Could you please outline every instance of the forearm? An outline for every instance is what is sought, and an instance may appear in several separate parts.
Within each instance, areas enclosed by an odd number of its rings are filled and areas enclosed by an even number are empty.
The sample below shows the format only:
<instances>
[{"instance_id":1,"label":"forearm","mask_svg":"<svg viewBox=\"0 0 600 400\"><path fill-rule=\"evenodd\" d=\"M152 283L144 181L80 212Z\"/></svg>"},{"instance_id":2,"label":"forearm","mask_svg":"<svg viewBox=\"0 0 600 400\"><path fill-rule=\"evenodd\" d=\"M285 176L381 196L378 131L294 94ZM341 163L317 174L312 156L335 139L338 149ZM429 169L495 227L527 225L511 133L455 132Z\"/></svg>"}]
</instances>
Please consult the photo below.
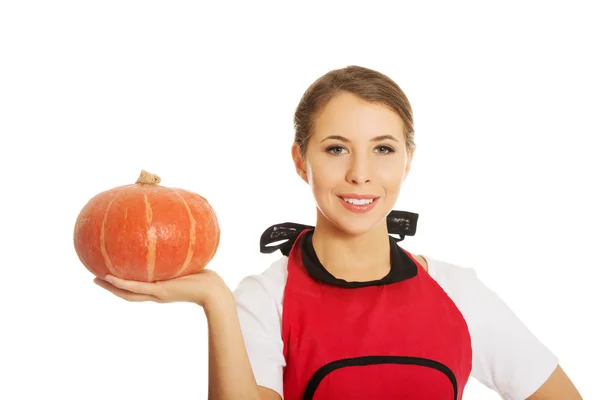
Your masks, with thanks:
<instances>
[{"instance_id":1,"label":"forearm","mask_svg":"<svg viewBox=\"0 0 600 400\"><path fill-rule=\"evenodd\" d=\"M209 381L208 396L209 400L247 399L251 400L260 398L258 389L249 360L242 335L233 294L228 290L223 290L213 296L212 301L204 306L205 313L207 317L209 344Z\"/></svg>"}]
</instances>

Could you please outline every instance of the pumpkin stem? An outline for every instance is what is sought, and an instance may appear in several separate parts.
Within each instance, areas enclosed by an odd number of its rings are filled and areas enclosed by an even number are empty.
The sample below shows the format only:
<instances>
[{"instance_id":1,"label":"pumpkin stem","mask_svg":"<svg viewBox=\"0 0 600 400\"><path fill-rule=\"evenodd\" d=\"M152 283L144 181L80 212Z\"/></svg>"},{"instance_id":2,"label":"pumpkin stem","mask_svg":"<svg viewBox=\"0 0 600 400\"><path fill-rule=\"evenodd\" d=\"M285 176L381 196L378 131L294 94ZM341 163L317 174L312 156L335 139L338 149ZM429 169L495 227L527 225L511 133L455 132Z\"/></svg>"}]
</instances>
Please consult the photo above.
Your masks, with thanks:
<instances>
[{"instance_id":1,"label":"pumpkin stem","mask_svg":"<svg viewBox=\"0 0 600 400\"><path fill-rule=\"evenodd\" d=\"M142 170L140 175L136 183L145 184L159 184L161 181L160 177L159 177L144 170Z\"/></svg>"}]
</instances>

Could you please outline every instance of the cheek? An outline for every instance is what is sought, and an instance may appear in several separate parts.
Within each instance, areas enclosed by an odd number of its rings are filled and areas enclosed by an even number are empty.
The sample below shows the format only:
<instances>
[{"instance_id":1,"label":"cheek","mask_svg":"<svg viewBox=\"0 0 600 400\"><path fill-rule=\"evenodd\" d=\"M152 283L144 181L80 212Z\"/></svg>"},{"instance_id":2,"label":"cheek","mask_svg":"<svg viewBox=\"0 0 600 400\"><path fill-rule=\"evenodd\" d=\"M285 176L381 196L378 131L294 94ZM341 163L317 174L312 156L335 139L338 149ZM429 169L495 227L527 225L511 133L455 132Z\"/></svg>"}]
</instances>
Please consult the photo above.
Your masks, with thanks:
<instances>
[{"instance_id":1,"label":"cheek","mask_svg":"<svg viewBox=\"0 0 600 400\"><path fill-rule=\"evenodd\" d=\"M323 157L316 157L311 163L309 171L309 181L315 193L330 191L338 185L340 181L344 176L344 169L339 159L335 159Z\"/></svg>"},{"instance_id":2,"label":"cheek","mask_svg":"<svg viewBox=\"0 0 600 400\"><path fill-rule=\"evenodd\" d=\"M382 163L378 169L378 177L383 186L385 186L387 190L393 191L399 189L403 181L404 177L405 164L404 164L403 160L398 160L398 162L392 162Z\"/></svg>"},{"instance_id":3,"label":"cheek","mask_svg":"<svg viewBox=\"0 0 600 400\"><path fill-rule=\"evenodd\" d=\"M402 183L404 176L404 172L401 168L393 169L390 168L386 173L383 178L383 181L387 183L388 184L394 185L398 185Z\"/></svg>"}]
</instances>

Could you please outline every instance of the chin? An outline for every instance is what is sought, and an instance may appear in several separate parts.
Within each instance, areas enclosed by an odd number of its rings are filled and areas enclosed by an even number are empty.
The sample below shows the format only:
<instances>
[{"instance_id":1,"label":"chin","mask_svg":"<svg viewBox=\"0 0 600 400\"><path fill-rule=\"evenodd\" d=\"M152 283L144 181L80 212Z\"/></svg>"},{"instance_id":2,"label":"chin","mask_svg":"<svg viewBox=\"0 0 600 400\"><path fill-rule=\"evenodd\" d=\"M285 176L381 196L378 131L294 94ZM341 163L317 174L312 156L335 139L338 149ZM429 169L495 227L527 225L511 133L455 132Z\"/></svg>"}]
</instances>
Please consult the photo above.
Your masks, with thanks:
<instances>
[{"instance_id":1,"label":"chin","mask_svg":"<svg viewBox=\"0 0 600 400\"><path fill-rule=\"evenodd\" d=\"M360 215L353 215L344 210L336 210L333 212L327 213L323 213L326 219L338 229L349 235L358 236L369 233L374 229L378 227L380 223L384 222L387 215L387 213L383 213L379 210L374 209L368 213Z\"/></svg>"},{"instance_id":2,"label":"chin","mask_svg":"<svg viewBox=\"0 0 600 400\"><path fill-rule=\"evenodd\" d=\"M342 224L336 224L337 227L345 233L351 236L361 236L368 233L375 227L375 223L367 224L350 224L346 222Z\"/></svg>"}]
</instances>

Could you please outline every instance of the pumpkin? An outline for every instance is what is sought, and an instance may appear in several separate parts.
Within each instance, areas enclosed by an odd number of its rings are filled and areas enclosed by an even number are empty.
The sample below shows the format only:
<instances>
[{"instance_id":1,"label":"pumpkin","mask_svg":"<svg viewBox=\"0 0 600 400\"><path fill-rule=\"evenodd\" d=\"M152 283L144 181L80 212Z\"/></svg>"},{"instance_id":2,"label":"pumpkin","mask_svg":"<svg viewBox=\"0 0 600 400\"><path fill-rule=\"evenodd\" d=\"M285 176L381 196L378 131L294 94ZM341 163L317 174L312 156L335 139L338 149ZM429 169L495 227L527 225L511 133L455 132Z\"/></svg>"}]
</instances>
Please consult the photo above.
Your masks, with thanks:
<instances>
[{"instance_id":1,"label":"pumpkin","mask_svg":"<svg viewBox=\"0 0 600 400\"><path fill-rule=\"evenodd\" d=\"M74 247L81 262L94 275L101 278L108 274L124 279L148 282L166 280L199 272L209 263L216 253L220 238L220 230L216 214L207 200L198 194L187 190L160 186L161 178L143 170L136 183L115 187L95 195L83 208L76 219L74 231Z\"/></svg>"}]
</instances>

